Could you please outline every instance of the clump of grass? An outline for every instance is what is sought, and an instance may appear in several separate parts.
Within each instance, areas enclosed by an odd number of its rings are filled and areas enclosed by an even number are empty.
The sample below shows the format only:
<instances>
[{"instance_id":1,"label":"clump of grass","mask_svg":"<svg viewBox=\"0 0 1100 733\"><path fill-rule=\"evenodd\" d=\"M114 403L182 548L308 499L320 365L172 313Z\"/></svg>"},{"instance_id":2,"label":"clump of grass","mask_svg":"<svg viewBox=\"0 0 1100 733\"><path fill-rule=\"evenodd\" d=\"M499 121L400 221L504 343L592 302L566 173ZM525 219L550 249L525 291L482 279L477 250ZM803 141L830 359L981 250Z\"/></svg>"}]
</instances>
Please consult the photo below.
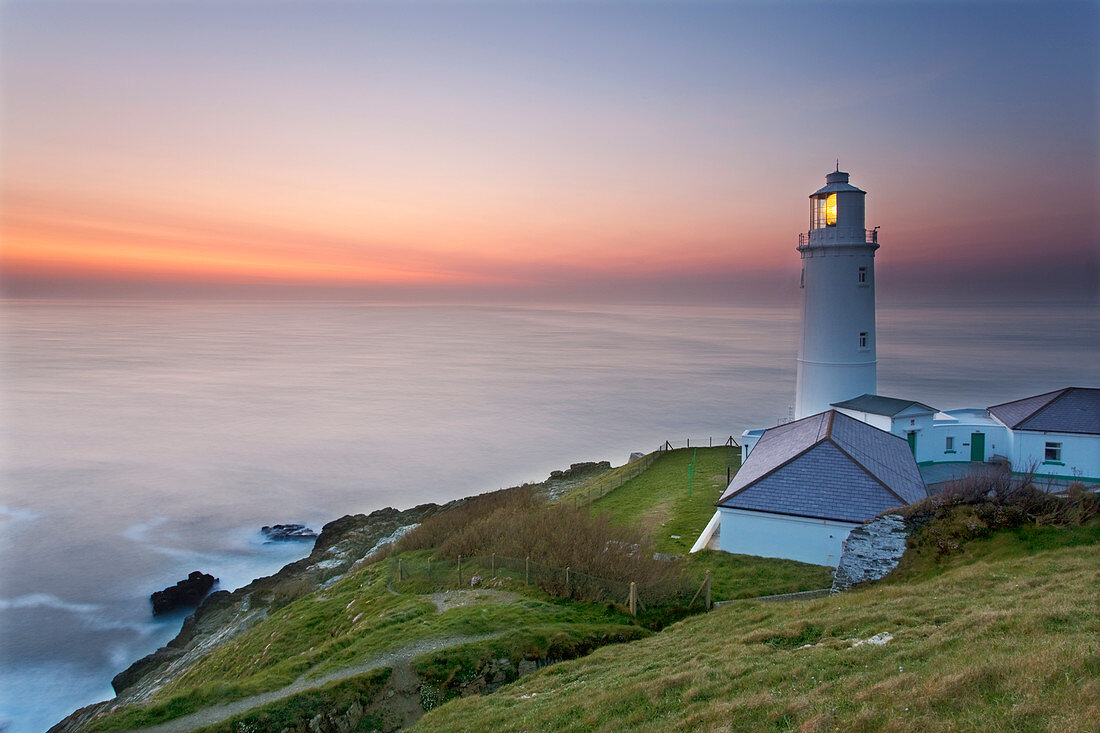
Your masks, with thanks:
<instances>
[{"instance_id":1,"label":"clump of grass","mask_svg":"<svg viewBox=\"0 0 1100 733\"><path fill-rule=\"evenodd\" d=\"M540 665L581 657L600 647L610 644L630 642L647 636L651 633L640 627L617 624L572 624L535 625L511 631L498 638L448 648L424 654L413 659L412 666L420 678L439 692L437 702L455 696L462 687L478 680L490 666L506 659L510 665L499 670L497 683L514 681L518 676L519 665L523 661L533 661Z\"/></svg>"},{"instance_id":2,"label":"clump of grass","mask_svg":"<svg viewBox=\"0 0 1100 733\"><path fill-rule=\"evenodd\" d=\"M591 517L587 511L560 504L521 508L514 505L503 507L472 522L451 536L438 547L438 554L447 558L495 553L513 557L531 557L541 564L578 571L615 581L647 583L665 580L676 572L670 563L654 559L652 543L645 533L630 527L615 527L604 517Z\"/></svg>"},{"instance_id":3,"label":"clump of grass","mask_svg":"<svg viewBox=\"0 0 1100 733\"><path fill-rule=\"evenodd\" d=\"M1005 468L996 468L955 481L944 492L898 510L911 530L907 552L897 572L904 573L915 563L925 560L933 560L957 553L972 540L987 537L998 530L1018 529L1026 533L1029 528L1050 527L1069 528L1082 527L1100 513L1100 496L1079 484L1072 485L1065 494L1052 494L1036 488L1033 475L1016 476ZM1059 535L1061 543L1077 534L1070 532Z\"/></svg>"},{"instance_id":4,"label":"clump of grass","mask_svg":"<svg viewBox=\"0 0 1100 733\"><path fill-rule=\"evenodd\" d=\"M537 493L534 484L485 493L460 500L450 507L433 515L403 537L393 546L393 552L400 553L416 550L439 547L451 537L461 532L465 527L498 511L521 513L544 503Z\"/></svg>"},{"instance_id":5,"label":"clump of grass","mask_svg":"<svg viewBox=\"0 0 1100 733\"><path fill-rule=\"evenodd\" d=\"M276 701L234 717L221 723L199 729L203 733L260 733L264 731L311 731L310 721L319 715L339 719L329 723L343 730L376 730L382 727L382 716L372 709L381 698L382 690L393 672L389 667L383 667L346 680L334 682L320 688L301 693Z\"/></svg>"},{"instance_id":6,"label":"clump of grass","mask_svg":"<svg viewBox=\"0 0 1100 733\"><path fill-rule=\"evenodd\" d=\"M461 557L497 555L513 558L530 558L542 570L533 580L546 591L563 597L602 600L606 590L597 581L603 579L616 583L678 586L683 584L678 565L654 558L652 539L647 532L630 526L615 525L605 516L592 517L585 508L577 508L566 503L548 503L530 485L473 497L453 508L431 517L396 544L395 552L403 553L424 548L433 548L436 557L451 560ZM594 576L588 585L577 582L580 574ZM563 571L568 567L573 572L568 581Z\"/></svg>"}]
</instances>

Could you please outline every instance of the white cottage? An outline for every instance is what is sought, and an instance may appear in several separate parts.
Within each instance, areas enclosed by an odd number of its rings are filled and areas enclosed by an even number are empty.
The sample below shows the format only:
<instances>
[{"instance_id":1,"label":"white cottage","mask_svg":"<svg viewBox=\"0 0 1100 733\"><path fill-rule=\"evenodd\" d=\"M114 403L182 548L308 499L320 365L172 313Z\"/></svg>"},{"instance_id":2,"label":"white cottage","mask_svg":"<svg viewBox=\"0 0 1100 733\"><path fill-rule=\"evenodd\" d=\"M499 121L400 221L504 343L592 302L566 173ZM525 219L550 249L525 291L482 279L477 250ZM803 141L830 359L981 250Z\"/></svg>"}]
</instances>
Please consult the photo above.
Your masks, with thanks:
<instances>
[{"instance_id":1,"label":"white cottage","mask_svg":"<svg viewBox=\"0 0 1100 733\"><path fill-rule=\"evenodd\" d=\"M842 413L883 430L905 438L918 462L925 443L929 439L934 417L938 409L919 402L894 398L871 394L865 394L858 397L831 404L836 409Z\"/></svg>"},{"instance_id":2,"label":"white cottage","mask_svg":"<svg viewBox=\"0 0 1100 733\"><path fill-rule=\"evenodd\" d=\"M1070 479L1082 479L1094 482L1100 481L1100 389L1071 387L989 407L988 414L1008 430L1010 443L1008 453L1014 470L1020 472L1033 470L1039 475Z\"/></svg>"},{"instance_id":3,"label":"white cottage","mask_svg":"<svg viewBox=\"0 0 1100 733\"><path fill-rule=\"evenodd\" d=\"M842 545L850 530L883 512L924 498L927 494L911 450L906 440L836 411L832 410L766 430L717 504L718 513L700 541L705 546L717 529L718 548L727 552L792 559L815 564L835 566L839 561Z\"/></svg>"}]
</instances>

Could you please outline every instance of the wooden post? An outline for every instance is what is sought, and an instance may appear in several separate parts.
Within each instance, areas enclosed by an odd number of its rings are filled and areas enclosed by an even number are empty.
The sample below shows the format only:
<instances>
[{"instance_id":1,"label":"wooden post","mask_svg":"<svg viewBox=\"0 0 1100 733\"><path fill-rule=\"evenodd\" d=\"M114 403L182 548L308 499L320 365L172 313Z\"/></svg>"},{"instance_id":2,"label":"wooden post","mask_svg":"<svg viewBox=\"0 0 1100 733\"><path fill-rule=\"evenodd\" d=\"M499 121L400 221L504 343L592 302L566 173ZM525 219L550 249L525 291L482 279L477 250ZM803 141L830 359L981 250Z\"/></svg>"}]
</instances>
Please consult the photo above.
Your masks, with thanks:
<instances>
[{"instance_id":1,"label":"wooden post","mask_svg":"<svg viewBox=\"0 0 1100 733\"><path fill-rule=\"evenodd\" d=\"M403 581L403 561L400 557L398 560L398 581Z\"/></svg>"},{"instance_id":2,"label":"wooden post","mask_svg":"<svg viewBox=\"0 0 1100 733\"><path fill-rule=\"evenodd\" d=\"M711 610L712 603L711 602L711 571L708 569L705 574L705 607L707 611Z\"/></svg>"},{"instance_id":3,"label":"wooden post","mask_svg":"<svg viewBox=\"0 0 1100 733\"><path fill-rule=\"evenodd\" d=\"M525 585L529 585L529 555L525 559Z\"/></svg>"},{"instance_id":4,"label":"wooden post","mask_svg":"<svg viewBox=\"0 0 1100 733\"><path fill-rule=\"evenodd\" d=\"M495 562L495 551L491 556L491 568L492 578L496 579Z\"/></svg>"},{"instance_id":5,"label":"wooden post","mask_svg":"<svg viewBox=\"0 0 1100 733\"><path fill-rule=\"evenodd\" d=\"M633 580L630 584L628 603L628 609L632 616L636 617L637 613L637 597L636 584Z\"/></svg>"},{"instance_id":6,"label":"wooden post","mask_svg":"<svg viewBox=\"0 0 1100 733\"><path fill-rule=\"evenodd\" d=\"M570 593L570 567L567 566L565 570L565 576L566 596L568 597Z\"/></svg>"},{"instance_id":7,"label":"wooden post","mask_svg":"<svg viewBox=\"0 0 1100 733\"><path fill-rule=\"evenodd\" d=\"M461 559L463 558L459 555L457 559L458 584L461 588L462 582Z\"/></svg>"}]
</instances>

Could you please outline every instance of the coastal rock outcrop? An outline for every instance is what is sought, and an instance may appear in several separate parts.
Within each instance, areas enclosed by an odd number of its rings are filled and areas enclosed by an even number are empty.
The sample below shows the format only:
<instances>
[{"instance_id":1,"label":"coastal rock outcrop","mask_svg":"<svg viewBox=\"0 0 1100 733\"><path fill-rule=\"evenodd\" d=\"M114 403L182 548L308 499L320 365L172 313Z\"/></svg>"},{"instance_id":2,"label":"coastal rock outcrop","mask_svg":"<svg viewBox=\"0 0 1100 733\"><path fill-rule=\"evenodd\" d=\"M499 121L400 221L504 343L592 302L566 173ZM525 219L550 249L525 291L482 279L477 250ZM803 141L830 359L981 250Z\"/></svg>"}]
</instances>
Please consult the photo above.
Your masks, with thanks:
<instances>
[{"instance_id":1,"label":"coastal rock outcrop","mask_svg":"<svg viewBox=\"0 0 1100 733\"><path fill-rule=\"evenodd\" d=\"M220 580L212 575L193 570L186 578L163 590L152 593L150 597L154 616L184 608L197 607L210 590Z\"/></svg>"},{"instance_id":2,"label":"coastal rock outcrop","mask_svg":"<svg viewBox=\"0 0 1100 733\"><path fill-rule=\"evenodd\" d=\"M311 541L317 538L318 534L308 527L301 524L294 523L290 524L278 524L270 526L263 526L261 530L268 542L297 541Z\"/></svg>"},{"instance_id":3,"label":"coastal rock outcrop","mask_svg":"<svg viewBox=\"0 0 1100 733\"><path fill-rule=\"evenodd\" d=\"M220 591L210 594L184 622L180 633L165 646L139 660L115 677L112 684L117 694L126 691L127 699L144 699L196 658L267 617L270 610L283 606L298 597L314 591L342 576L364 559L376 553L392 538L400 536L402 529L414 525L443 508L435 504L424 504L404 511L391 508L380 509L370 514L347 515L326 524L322 529L309 556L289 564L273 575L258 579L234 592ZM74 713L74 720L84 719Z\"/></svg>"}]
</instances>

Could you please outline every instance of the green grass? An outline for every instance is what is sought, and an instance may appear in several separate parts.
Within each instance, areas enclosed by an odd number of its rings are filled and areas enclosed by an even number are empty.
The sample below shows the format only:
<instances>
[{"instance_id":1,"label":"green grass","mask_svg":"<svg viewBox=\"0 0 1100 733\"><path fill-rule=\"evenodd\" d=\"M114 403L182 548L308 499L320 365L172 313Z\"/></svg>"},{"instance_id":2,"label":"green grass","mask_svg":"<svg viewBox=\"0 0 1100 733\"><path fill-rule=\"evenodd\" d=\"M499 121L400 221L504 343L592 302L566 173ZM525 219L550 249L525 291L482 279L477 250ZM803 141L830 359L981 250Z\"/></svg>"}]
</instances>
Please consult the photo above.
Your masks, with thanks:
<instances>
[{"instance_id":1,"label":"green grass","mask_svg":"<svg viewBox=\"0 0 1100 733\"><path fill-rule=\"evenodd\" d=\"M643 525L652 529L657 552L678 555L686 554L715 511L714 505L726 486L727 467L733 474L740 465L740 449L729 447L679 449L667 452L655 460L649 469L593 503L591 513L607 515L613 523ZM690 494L688 483L688 468L694 458L696 466Z\"/></svg>"},{"instance_id":2,"label":"green grass","mask_svg":"<svg viewBox=\"0 0 1100 733\"><path fill-rule=\"evenodd\" d=\"M823 730L868 731L1095 731L1100 713L1100 527L1095 520L1085 527L1068 529L1041 527L1002 531L971 543L958 555L919 561L904 576L840 595L807 602L779 604L746 601L682 621L663 632L631 644L600 648L587 657L547 668L492 695L453 700L424 716L413 731L507 730L558 731ZM895 637L887 645L852 647L852 639L866 639L884 631Z\"/></svg>"},{"instance_id":3,"label":"green grass","mask_svg":"<svg viewBox=\"0 0 1100 733\"><path fill-rule=\"evenodd\" d=\"M829 587L832 581L832 569L788 560L772 559L710 551L689 554L689 550L713 515L716 502L726 488L727 467L733 475L740 466L740 449L731 447L675 449L659 457L649 469L591 505L592 514L604 514L614 523L644 527L650 532L657 552L681 556L689 576L701 580L706 570L712 572L712 599L727 600L810 590ZM688 490L688 468L694 459L696 466L690 494Z\"/></svg>"},{"instance_id":4,"label":"green grass","mask_svg":"<svg viewBox=\"0 0 1100 733\"><path fill-rule=\"evenodd\" d=\"M384 723L377 714L369 712L372 705L376 702L393 671L388 668L380 668L349 679L331 683L323 687L294 695L247 712L220 723L200 729L201 733L246 733L266 731L297 730L307 730L309 722L317 715L335 712L342 715L357 705L365 714L360 717L353 731L372 731L381 729Z\"/></svg>"},{"instance_id":5,"label":"green grass","mask_svg":"<svg viewBox=\"0 0 1100 733\"><path fill-rule=\"evenodd\" d=\"M557 600L536 589L513 583L507 587L523 596L507 603L486 603L454 608L439 613L433 603L419 593L429 590L406 582L396 587L414 592L392 592L388 589L389 563L377 563L353 574L330 587L289 603L252 628L213 650L153 696L146 705L125 708L96 720L89 730L116 730L153 725L213 705L284 687L303 675L315 678L425 639L480 635L548 625L619 625L634 634L630 617L610 606ZM427 552L406 553L410 561L421 559Z\"/></svg>"},{"instance_id":6,"label":"green grass","mask_svg":"<svg viewBox=\"0 0 1100 733\"><path fill-rule=\"evenodd\" d=\"M522 661L553 662L581 657L596 648L616 643L624 643L643 638L652 633L640 627L611 624L560 623L528 626L510 631L497 638L450 647L421 655L414 659L412 665L419 677L431 688L430 697L433 705L460 694L463 685L471 683L486 673L487 667L502 660L509 661L504 681L513 682L518 676L518 668Z\"/></svg>"}]
</instances>

